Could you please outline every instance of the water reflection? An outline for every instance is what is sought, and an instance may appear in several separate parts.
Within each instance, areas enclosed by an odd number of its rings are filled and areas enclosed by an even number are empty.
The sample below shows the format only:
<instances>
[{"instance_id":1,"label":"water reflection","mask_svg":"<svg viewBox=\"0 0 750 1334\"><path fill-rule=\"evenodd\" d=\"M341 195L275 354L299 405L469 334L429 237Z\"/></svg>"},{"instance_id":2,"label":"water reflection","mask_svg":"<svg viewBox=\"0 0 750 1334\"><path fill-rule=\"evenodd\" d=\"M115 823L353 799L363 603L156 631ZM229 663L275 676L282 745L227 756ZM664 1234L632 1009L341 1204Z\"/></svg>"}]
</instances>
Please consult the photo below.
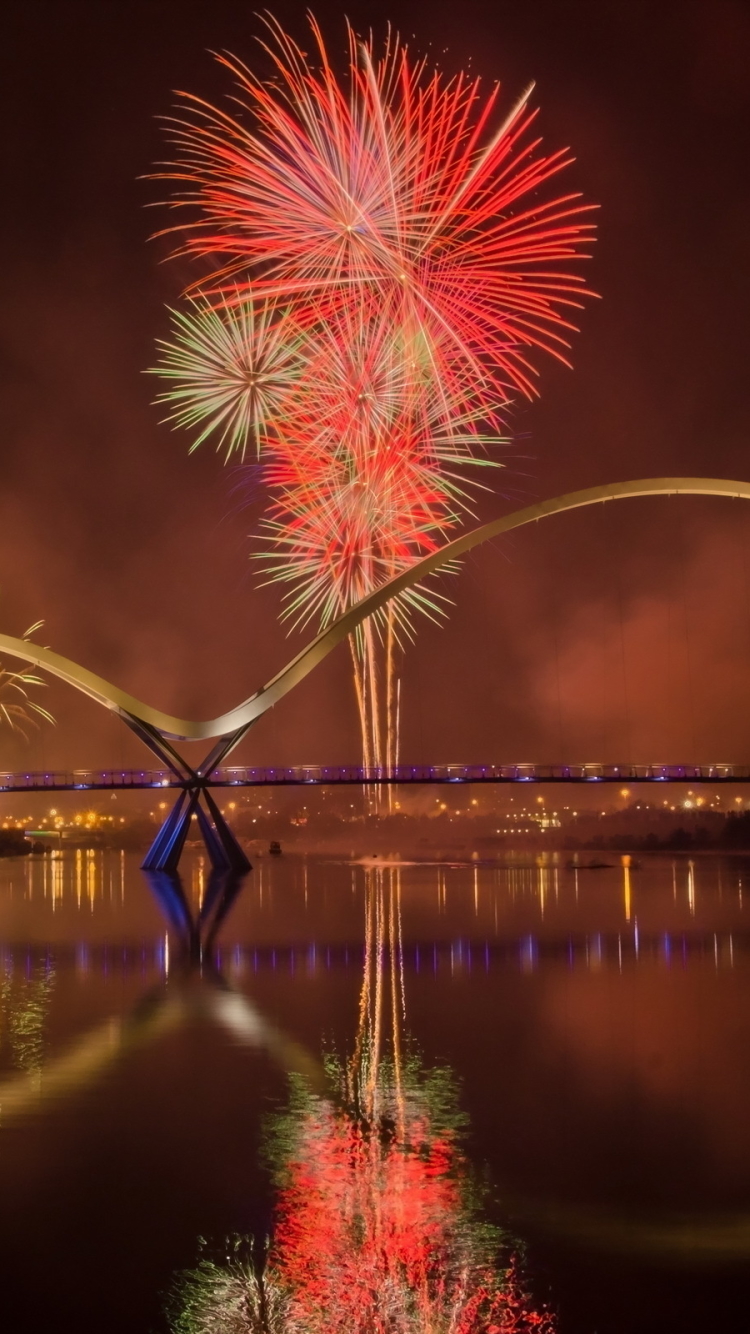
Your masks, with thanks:
<instances>
[{"instance_id":1,"label":"water reflection","mask_svg":"<svg viewBox=\"0 0 750 1334\"><path fill-rule=\"evenodd\" d=\"M263 858L241 887L212 880L200 854L186 859L184 880L145 884L132 857L97 853L0 862L0 1191L4 1282L37 1293L31 1258L43 1245L52 1296L26 1327L44 1329L63 1288L77 1329L100 1328L103 1291L120 1291L123 1303L107 1322L114 1332L162 1328L162 1295L179 1269L195 1264L197 1236L252 1235L219 1255L212 1249L181 1285L172 1324L178 1331L306 1330L405 1331L487 1329L551 1325L539 1302L550 1281L564 1334L594 1329L619 1334L642 1328L643 1312L621 1308L658 1288L665 1308L680 1299L680 1320L659 1322L649 1295L650 1329L712 1330L715 1300L750 1257L750 1075L745 1050L750 1015L745 858L646 858L519 856L512 862L402 865ZM528 1265L544 1264L544 1278L527 1297L509 1236L486 1228L487 1214L526 1238ZM492 1196L476 1186L485 1163ZM471 1141L458 1107L471 1114Z\"/></svg>"},{"instance_id":2,"label":"water reflection","mask_svg":"<svg viewBox=\"0 0 750 1334\"><path fill-rule=\"evenodd\" d=\"M535 972L544 962L564 958L571 969L609 970L656 962L664 968L684 968L688 959L703 958L718 971L731 970L750 942L743 903L743 861L737 861L722 881L722 862L659 858L640 863L626 854L606 862L539 854L535 861L438 865L414 863L382 868L404 875L408 887L403 967L459 975L476 969L491 971L515 963L523 973ZM16 963L24 947L44 941L61 967L76 938L79 967L130 968L133 927L142 940L153 931L140 876L135 888L124 855L76 852L27 859L2 876L3 957ZM363 961L360 904L363 877L376 868L302 860L258 866L245 888L240 930L234 933L231 973L330 969ZM195 953L199 937L204 960L214 950L218 930L233 901L225 883L208 873L202 857L197 857L186 885L151 878L152 889L182 947ZM141 946L148 960L163 971L167 947L164 936ZM337 887L350 875L353 897L347 901ZM182 940L195 904L193 943ZM109 950L109 941L124 934L123 952ZM249 941L243 930L252 916Z\"/></svg>"},{"instance_id":3,"label":"water reflection","mask_svg":"<svg viewBox=\"0 0 750 1334\"><path fill-rule=\"evenodd\" d=\"M331 1051L326 1057L327 1093L314 1092L306 1081L293 1081L289 1109L273 1118L268 1144L278 1190L271 1238L262 1256L249 1238L220 1263L208 1258L181 1279L172 1310L172 1328L182 1334L264 1331L268 1334L376 1334L477 1334L489 1331L553 1331L551 1313L534 1308L507 1238L482 1220L482 1195L462 1149L464 1123L453 1078L447 1067L426 1070L407 1038L400 869L379 867L366 871L364 960L354 1044L348 1060Z\"/></svg>"},{"instance_id":4,"label":"water reflection","mask_svg":"<svg viewBox=\"0 0 750 1334\"><path fill-rule=\"evenodd\" d=\"M198 914L193 914L180 875L159 871L143 871L144 876L179 944L179 953L176 962L183 971L191 972L206 960L209 973L213 973L212 952L218 931L240 892L245 877L226 871L212 871L205 886L201 879Z\"/></svg>"},{"instance_id":5,"label":"water reflection","mask_svg":"<svg viewBox=\"0 0 750 1334\"><path fill-rule=\"evenodd\" d=\"M45 1026L50 1006L55 977L55 970L50 960L34 961L27 959L25 968L22 972L9 967L6 959L0 980L0 1043L8 1045L12 1067L25 1072L40 1071L44 1060L45 1042Z\"/></svg>"},{"instance_id":6,"label":"water reflection","mask_svg":"<svg viewBox=\"0 0 750 1334\"><path fill-rule=\"evenodd\" d=\"M45 1061L45 1026L55 974L49 955L33 963L28 953L17 962L12 951L4 951L0 999L1 1037L9 1044L12 1065L21 1073L0 1080L0 1120L4 1126L15 1117L24 1117L79 1091L112 1067L135 1047L148 1044L197 1019L208 1018L230 1033L234 1042L266 1049L285 1070L303 1075L313 1088L323 1086L322 1068L303 1048L267 1021L243 994L234 990L217 967L213 949L216 935L240 892L244 877L216 871L208 879L197 914L192 913L180 876L154 872L145 876L170 928L160 953L161 979L143 994L128 1014L110 1017L81 1036L65 1051ZM91 958L79 952L79 963L87 970ZM23 972L16 963L26 964Z\"/></svg>"}]
</instances>

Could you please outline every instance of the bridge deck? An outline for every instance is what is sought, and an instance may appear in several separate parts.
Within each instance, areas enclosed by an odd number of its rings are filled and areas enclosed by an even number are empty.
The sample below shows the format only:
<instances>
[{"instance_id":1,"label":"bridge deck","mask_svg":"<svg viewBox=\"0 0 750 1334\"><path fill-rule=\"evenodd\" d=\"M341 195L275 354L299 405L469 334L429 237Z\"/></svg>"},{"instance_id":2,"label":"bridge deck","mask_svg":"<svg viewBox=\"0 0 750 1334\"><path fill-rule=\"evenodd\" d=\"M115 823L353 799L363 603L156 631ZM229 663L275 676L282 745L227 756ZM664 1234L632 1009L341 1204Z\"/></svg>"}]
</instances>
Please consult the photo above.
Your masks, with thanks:
<instances>
[{"instance_id":1,"label":"bridge deck","mask_svg":"<svg viewBox=\"0 0 750 1334\"><path fill-rule=\"evenodd\" d=\"M282 768L223 767L216 769L206 785L216 788L234 787L329 786L392 784L415 785L456 783L473 784L544 783L701 783L721 784L750 782L750 764L681 765L677 764L637 764L605 765L593 763L563 765L526 763L505 765L401 765L390 770L357 766L298 766ZM12 773L0 773L0 792L105 790L171 788L178 789L187 785L166 770L119 770L109 769Z\"/></svg>"}]
</instances>

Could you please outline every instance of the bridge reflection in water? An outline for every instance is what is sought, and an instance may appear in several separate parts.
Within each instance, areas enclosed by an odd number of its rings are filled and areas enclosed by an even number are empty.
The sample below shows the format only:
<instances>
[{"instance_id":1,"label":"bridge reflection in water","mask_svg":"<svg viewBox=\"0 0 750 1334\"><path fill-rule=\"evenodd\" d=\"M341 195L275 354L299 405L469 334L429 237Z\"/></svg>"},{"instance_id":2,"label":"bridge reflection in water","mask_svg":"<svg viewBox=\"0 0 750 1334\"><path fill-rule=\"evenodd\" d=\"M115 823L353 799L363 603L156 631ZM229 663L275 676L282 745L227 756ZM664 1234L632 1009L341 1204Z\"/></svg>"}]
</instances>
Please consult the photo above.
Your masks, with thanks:
<instances>
[{"instance_id":1,"label":"bridge reflection in water","mask_svg":"<svg viewBox=\"0 0 750 1334\"><path fill-rule=\"evenodd\" d=\"M162 976L124 1016L105 1020L51 1060L43 1060L42 1030L46 1016L44 1002L54 968L65 963L64 949L33 951L29 947L0 949L0 969L4 984L0 991L0 1019L3 999L10 999L14 975L25 979L13 1012L6 1016L9 1033L23 1032L25 1039L19 1074L0 1080L0 1104L3 1126L77 1094L103 1076L135 1047L151 1044L198 1018L210 1018L241 1044L264 1049L288 1072L304 1076L312 1088L322 1085L321 1068L304 1049L266 1020L244 994L234 989L221 972L215 945L216 935L242 889L243 877L214 871L209 875L197 914L193 912L179 876L143 872L169 926L169 937L161 941L148 961L144 949L96 950L83 945L75 948L76 967L83 973L99 968L107 975L118 970L145 972L147 964Z\"/></svg>"}]
</instances>

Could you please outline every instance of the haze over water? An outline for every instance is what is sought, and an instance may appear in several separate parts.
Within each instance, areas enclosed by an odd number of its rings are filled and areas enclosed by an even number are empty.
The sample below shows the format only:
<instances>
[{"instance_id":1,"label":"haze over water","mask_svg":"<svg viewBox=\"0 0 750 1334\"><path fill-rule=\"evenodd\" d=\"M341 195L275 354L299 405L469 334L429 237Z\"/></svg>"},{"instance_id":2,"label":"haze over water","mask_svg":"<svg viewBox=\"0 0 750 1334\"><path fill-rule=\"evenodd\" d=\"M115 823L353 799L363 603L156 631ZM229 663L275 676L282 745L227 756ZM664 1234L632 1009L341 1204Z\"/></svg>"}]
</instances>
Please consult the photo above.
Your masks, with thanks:
<instances>
[{"instance_id":1,"label":"haze over water","mask_svg":"<svg viewBox=\"0 0 750 1334\"><path fill-rule=\"evenodd\" d=\"M203 1259L226 1273L227 1238L256 1238L256 1259L268 1245L267 1281L302 1284L304 1237L324 1235L346 1278L374 1261L366 1246L382 1224L361 1216L356 1243L335 1233L335 1219L357 1199L358 1218L378 1201L411 1202L403 1236L412 1244L429 1213L432 1245L478 1274L510 1272L531 1313L545 1311L562 1334L720 1328L746 1291L750 1225L750 1067L750 936L746 921L747 858L623 858L610 854L522 854L500 863L357 863L307 858L260 858L226 910L215 944L187 959L169 886L160 889L171 925L132 856L81 852L0 862L0 1273L13 1334L54 1326L85 1331L164 1331L185 1314L186 1274ZM194 852L184 862L184 895L196 916L211 889L202 857ZM345 1134L349 1175L323 1167ZM331 1259L326 1292L336 1291ZM304 1191L293 1173L305 1165ZM398 1273L411 1273L405 1250Z\"/></svg>"}]
</instances>

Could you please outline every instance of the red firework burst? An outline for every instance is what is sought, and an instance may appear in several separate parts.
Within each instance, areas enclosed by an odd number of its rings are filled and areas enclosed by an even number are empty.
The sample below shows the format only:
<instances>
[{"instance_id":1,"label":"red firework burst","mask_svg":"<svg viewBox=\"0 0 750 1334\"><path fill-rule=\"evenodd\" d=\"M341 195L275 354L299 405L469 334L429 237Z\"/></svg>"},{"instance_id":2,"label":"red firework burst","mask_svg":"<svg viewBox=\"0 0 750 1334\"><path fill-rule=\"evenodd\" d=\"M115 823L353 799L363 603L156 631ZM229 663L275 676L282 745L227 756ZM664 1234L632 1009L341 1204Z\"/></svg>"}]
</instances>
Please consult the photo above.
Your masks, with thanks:
<instances>
[{"instance_id":1,"label":"red firework burst","mask_svg":"<svg viewBox=\"0 0 750 1334\"><path fill-rule=\"evenodd\" d=\"M579 307L585 283L568 265L584 257L593 230L578 194L547 195L548 182L571 161L566 150L542 153L527 91L501 120L498 86L486 97L477 79L443 77L391 36L380 56L348 26L348 77L338 80L314 19L315 64L272 18L264 48L274 74L267 82L234 58L219 57L238 82L240 111L234 116L184 93L185 115L170 122L180 158L162 173L181 187L172 204L189 209L190 219L169 230L181 234L180 251L210 263L191 312L177 316L175 343L162 345L172 419L201 429L196 445L211 434L229 454L257 449L273 501L263 527L273 546L262 558L269 577L290 584L284 611L301 625L315 615L323 623L436 545L467 511L466 464L489 463L486 446L501 440L503 411L512 393L536 393L531 351L539 348L565 361L573 309ZM441 603L418 588L383 613L384 660L371 626L362 627L353 648L365 763L395 762L398 750L394 651L415 607L434 615Z\"/></svg>"},{"instance_id":2,"label":"red firework burst","mask_svg":"<svg viewBox=\"0 0 750 1334\"><path fill-rule=\"evenodd\" d=\"M544 199L542 188L571 160L566 149L544 155L530 132L537 112L528 110L529 90L493 130L500 86L484 98L478 80L461 74L450 80L411 58L397 37L390 39L381 58L349 28L348 88L337 79L315 20L310 20L320 62L316 69L275 20L269 18L266 50L274 64L275 80L266 83L238 60L218 57L237 79L249 124L185 93L187 118L172 121L172 136L182 156L165 174L185 187L173 202L190 207L193 217L176 229L185 231L183 251L221 261L211 278L214 286L244 282L254 295L293 300L315 323L346 301L399 327L409 323L421 330L434 359L435 381L465 362L491 401L497 402L498 384L530 394L535 387L527 350L537 346L565 360L571 308L579 306L584 280L564 266L580 256L594 229L582 216L589 210L574 193Z\"/></svg>"}]
</instances>

